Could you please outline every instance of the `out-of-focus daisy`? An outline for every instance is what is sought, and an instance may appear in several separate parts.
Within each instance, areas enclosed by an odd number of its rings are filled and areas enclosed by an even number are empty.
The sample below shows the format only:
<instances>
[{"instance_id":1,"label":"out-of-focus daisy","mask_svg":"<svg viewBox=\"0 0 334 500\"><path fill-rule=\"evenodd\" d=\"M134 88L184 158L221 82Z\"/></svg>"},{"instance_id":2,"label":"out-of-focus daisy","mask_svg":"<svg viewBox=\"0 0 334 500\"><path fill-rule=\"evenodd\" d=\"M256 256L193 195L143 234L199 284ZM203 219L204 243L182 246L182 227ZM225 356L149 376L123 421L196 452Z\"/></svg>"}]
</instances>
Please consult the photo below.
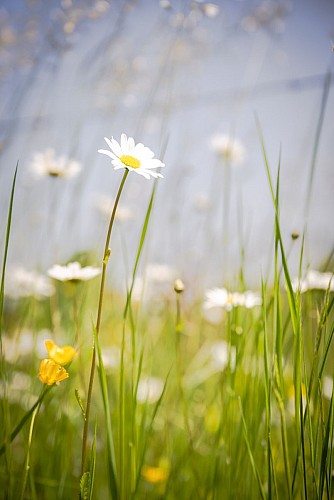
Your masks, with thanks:
<instances>
[{"instance_id":1,"label":"out-of-focus daisy","mask_svg":"<svg viewBox=\"0 0 334 500\"><path fill-rule=\"evenodd\" d=\"M137 401L140 403L154 403L159 400L163 391L164 385L163 380L157 377L144 377L139 381L137 391Z\"/></svg>"},{"instance_id":2,"label":"out-of-focus daisy","mask_svg":"<svg viewBox=\"0 0 334 500\"><path fill-rule=\"evenodd\" d=\"M38 373L39 378L43 384L52 385L61 381L69 377L69 375L65 368L64 368L52 360L50 359L43 359L40 364L39 375Z\"/></svg>"},{"instance_id":3,"label":"out-of-focus daisy","mask_svg":"<svg viewBox=\"0 0 334 500\"><path fill-rule=\"evenodd\" d=\"M243 293L234 292L230 292L223 288L216 288L211 289L206 292L206 299L203 305L204 309L209 309L215 307L221 307L227 310L227 311L231 311L234 307L245 307L249 309L262 304L261 296L251 291L247 291Z\"/></svg>"},{"instance_id":4,"label":"out-of-focus daisy","mask_svg":"<svg viewBox=\"0 0 334 500\"><path fill-rule=\"evenodd\" d=\"M210 145L211 149L224 159L225 161L235 165L242 163L245 157L245 149L239 140L227 134L218 133L213 135L210 141Z\"/></svg>"},{"instance_id":5,"label":"out-of-focus daisy","mask_svg":"<svg viewBox=\"0 0 334 500\"><path fill-rule=\"evenodd\" d=\"M42 153L36 153L33 157L31 167L35 174L41 177L46 176L67 178L71 178L80 173L81 167L80 163L72 159L69 159L64 156L56 158L54 149L48 149Z\"/></svg>"},{"instance_id":6,"label":"out-of-focus daisy","mask_svg":"<svg viewBox=\"0 0 334 500\"><path fill-rule=\"evenodd\" d=\"M158 283L172 283L176 277L176 273L175 269L166 264L152 263L147 265L146 272L146 276L147 280Z\"/></svg>"},{"instance_id":7,"label":"out-of-focus daisy","mask_svg":"<svg viewBox=\"0 0 334 500\"><path fill-rule=\"evenodd\" d=\"M38 299L51 296L55 293L55 289L48 278L34 271L29 271L22 267L18 267L9 270L7 274L5 285L5 294L12 298L23 298L33 296Z\"/></svg>"},{"instance_id":8,"label":"out-of-focus daisy","mask_svg":"<svg viewBox=\"0 0 334 500\"><path fill-rule=\"evenodd\" d=\"M193 203L194 207L199 211L204 212L208 211L211 208L212 204L208 196L204 194L199 194L198 197L197 195L193 201Z\"/></svg>"},{"instance_id":9,"label":"out-of-focus daisy","mask_svg":"<svg viewBox=\"0 0 334 500\"><path fill-rule=\"evenodd\" d=\"M111 346L109 347L104 347L101 349L102 353L102 359L105 370L109 370L110 371L119 367L120 363L121 353L119 347L115 346Z\"/></svg>"},{"instance_id":10,"label":"out-of-focus daisy","mask_svg":"<svg viewBox=\"0 0 334 500\"><path fill-rule=\"evenodd\" d=\"M333 378L326 375L323 377L322 384L322 393L325 398L329 400L331 400L333 389Z\"/></svg>"},{"instance_id":11,"label":"out-of-focus daisy","mask_svg":"<svg viewBox=\"0 0 334 500\"><path fill-rule=\"evenodd\" d=\"M95 204L96 207L101 214L109 217L112 212L114 205L114 201L109 197L105 195L100 195L96 197ZM115 219L121 221L125 221L133 219L134 217L132 210L127 207L122 206L118 205L115 217Z\"/></svg>"},{"instance_id":12,"label":"out-of-focus daisy","mask_svg":"<svg viewBox=\"0 0 334 500\"><path fill-rule=\"evenodd\" d=\"M229 346L224 340L217 342L213 343L211 347L211 358L213 366L219 371L223 371L226 367L229 364L232 371L234 371L236 362L236 350L235 346Z\"/></svg>"},{"instance_id":13,"label":"out-of-focus daisy","mask_svg":"<svg viewBox=\"0 0 334 500\"><path fill-rule=\"evenodd\" d=\"M47 272L49 276L60 281L76 283L74 282L86 281L93 278L97 276L101 273L101 269L91 266L81 267L81 264L78 262L72 262L67 265L63 266L59 265L55 265Z\"/></svg>"},{"instance_id":14,"label":"out-of-focus daisy","mask_svg":"<svg viewBox=\"0 0 334 500\"><path fill-rule=\"evenodd\" d=\"M52 359L56 363L62 366L70 363L76 354L76 350L72 346L68 346L60 347L51 340L45 340L45 346L47 350L49 359Z\"/></svg>"},{"instance_id":15,"label":"out-of-focus daisy","mask_svg":"<svg viewBox=\"0 0 334 500\"><path fill-rule=\"evenodd\" d=\"M153 170L165 166L160 160L154 158L154 153L147 147L146 147L141 143L136 144L132 137L128 137L124 132L121 136L121 140L120 145L113 137L109 139L105 137L105 140L111 151L101 149L97 151L110 157L115 170L123 168L133 171L147 179L151 176L155 178L163 177L161 174Z\"/></svg>"},{"instance_id":16,"label":"out-of-focus daisy","mask_svg":"<svg viewBox=\"0 0 334 500\"><path fill-rule=\"evenodd\" d=\"M8 381L0 380L0 397L2 398L6 397L13 404L17 404L25 409L29 409L36 401L35 397L31 394L30 390L32 382L31 377L25 373L20 371L16 371L11 373Z\"/></svg>"},{"instance_id":17,"label":"out-of-focus daisy","mask_svg":"<svg viewBox=\"0 0 334 500\"><path fill-rule=\"evenodd\" d=\"M308 291L316 289L321 290L325 290L330 289L330 291L334 291L334 278L333 273L327 272L323 273L313 270L308 270L305 276L300 280L297 278L292 281L292 287L295 292L300 289L301 294Z\"/></svg>"},{"instance_id":18,"label":"out-of-focus daisy","mask_svg":"<svg viewBox=\"0 0 334 500\"><path fill-rule=\"evenodd\" d=\"M214 18L217 17L220 11L220 9L218 5L211 3L206 3L202 5L202 10L206 16L210 18Z\"/></svg>"}]
</instances>

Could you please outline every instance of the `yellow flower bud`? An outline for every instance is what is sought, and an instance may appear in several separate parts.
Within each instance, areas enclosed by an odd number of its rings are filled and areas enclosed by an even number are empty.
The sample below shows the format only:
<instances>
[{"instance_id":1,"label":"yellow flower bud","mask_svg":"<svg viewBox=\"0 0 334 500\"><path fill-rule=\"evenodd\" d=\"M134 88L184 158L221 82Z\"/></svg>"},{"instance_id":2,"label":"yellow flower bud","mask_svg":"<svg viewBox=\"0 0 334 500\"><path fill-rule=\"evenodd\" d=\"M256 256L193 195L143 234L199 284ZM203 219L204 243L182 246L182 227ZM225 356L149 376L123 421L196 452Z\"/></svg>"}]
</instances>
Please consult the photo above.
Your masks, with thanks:
<instances>
[{"instance_id":1,"label":"yellow flower bud","mask_svg":"<svg viewBox=\"0 0 334 500\"><path fill-rule=\"evenodd\" d=\"M71 362L75 355L76 355L76 351L73 347L69 346L60 347L55 344L52 340L46 340L45 343L49 358L59 365L63 366Z\"/></svg>"},{"instance_id":2,"label":"yellow flower bud","mask_svg":"<svg viewBox=\"0 0 334 500\"><path fill-rule=\"evenodd\" d=\"M49 385L52 385L61 381L69 377L69 375L65 368L61 367L61 366L50 359L43 359L40 364L39 377L42 383Z\"/></svg>"}]
</instances>

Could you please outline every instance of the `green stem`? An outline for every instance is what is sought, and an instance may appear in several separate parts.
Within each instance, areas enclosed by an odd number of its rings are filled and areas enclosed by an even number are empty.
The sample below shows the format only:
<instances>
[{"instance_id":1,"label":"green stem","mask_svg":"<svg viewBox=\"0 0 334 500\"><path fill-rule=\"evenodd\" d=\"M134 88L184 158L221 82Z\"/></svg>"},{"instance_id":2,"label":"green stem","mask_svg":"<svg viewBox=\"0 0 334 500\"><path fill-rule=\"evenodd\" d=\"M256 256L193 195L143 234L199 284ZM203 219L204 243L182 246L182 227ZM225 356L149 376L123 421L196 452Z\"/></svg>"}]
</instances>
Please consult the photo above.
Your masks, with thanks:
<instances>
[{"instance_id":1,"label":"green stem","mask_svg":"<svg viewBox=\"0 0 334 500\"><path fill-rule=\"evenodd\" d=\"M192 449L193 449L193 441L192 434L189 422L189 417L186 399L185 397L182 380L182 365L181 358L180 339L182 332L181 311L180 298L179 293L176 293L176 355L176 359L177 379L178 387L180 395L183 413L184 422L189 438L189 442Z\"/></svg>"},{"instance_id":2,"label":"green stem","mask_svg":"<svg viewBox=\"0 0 334 500\"><path fill-rule=\"evenodd\" d=\"M44 396L46 394L47 388L44 386L41 392L41 394L35 407L32 413L32 416L30 424L28 440L28 446L26 458L25 462L23 479L20 500L24 500L26 485L30 468L30 452L32 441L34 426L36 417L40 409L41 404Z\"/></svg>"},{"instance_id":3,"label":"green stem","mask_svg":"<svg viewBox=\"0 0 334 500\"><path fill-rule=\"evenodd\" d=\"M37 407L41 404L44 398L47 393L53 386L46 386L48 387L44 387L44 389L41 394L37 400L34 404L27 412L22 418L15 428L11 433L8 440L7 437L3 442L0 448L0 455L4 453L7 445L11 442L13 441L20 431L29 418L34 412Z\"/></svg>"},{"instance_id":4,"label":"green stem","mask_svg":"<svg viewBox=\"0 0 334 500\"><path fill-rule=\"evenodd\" d=\"M106 270L110 252L109 246L112 228L115 218L117 207L129 170L125 169L123 177L118 190L110 220L109 226L107 234L102 265L102 271L100 291L96 325L95 332L96 330L96 336L98 336L100 328L102 309L106 276ZM85 468L86 454L88 431L92 392L95 371L96 357L95 344L93 350L91 367L88 390L86 408L86 417L84 422L82 446L81 476L84 472Z\"/></svg>"}]
</instances>

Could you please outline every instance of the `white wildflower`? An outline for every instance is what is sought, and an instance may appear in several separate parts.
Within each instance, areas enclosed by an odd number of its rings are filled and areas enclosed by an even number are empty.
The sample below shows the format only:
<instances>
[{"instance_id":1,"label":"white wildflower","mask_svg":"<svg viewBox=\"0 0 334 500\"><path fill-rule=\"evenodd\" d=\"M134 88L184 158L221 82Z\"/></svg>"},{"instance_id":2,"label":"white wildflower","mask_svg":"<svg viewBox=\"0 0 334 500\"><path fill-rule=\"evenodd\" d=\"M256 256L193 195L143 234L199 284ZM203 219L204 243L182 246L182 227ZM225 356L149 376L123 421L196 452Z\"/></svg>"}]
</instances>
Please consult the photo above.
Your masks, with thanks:
<instances>
[{"instance_id":1,"label":"white wildflower","mask_svg":"<svg viewBox=\"0 0 334 500\"><path fill-rule=\"evenodd\" d=\"M105 140L111 151L101 149L97 151L110 157L115 170L123 168L133 171L147 179L151 176L155 178L163 177L161 174L152 170L165 166L160 160L154 158L154 153L147 147L140 143L135 144L134 138L130 137L128 138L124 132L121 136L121 141L120 145L114 138L109 139L105 137Z\"/></svg>"},{"instance_id":2,"label":"white wildflower","mask_svg":"<svg viewBox=\"0 0 334 500\"><path fill-rule=\"evenodd\" d=\"M210 148L226 161L236 165L242 163L245 157L245 149L239 140L227 134L216 133L218 134L213 135L210 141Z\"/></svg>"},{"instance_id":3,"label":"white wildflower","mask_svg":"<svg viewBox=\"0 0 334 500\"><path fill-rule=\"evenodd\" d=\"M52 296L55 292L54 286L52 285L47 277L34 271L29 271L22 267L17 267L8 271L5 283L5 295L15 299L33 296L38 299Z\"/></svg>"},{"instance_id":4,"label":"white wildflower","mask_svg":"<svg viewBox=\"0 0 334 500\"><path fill-rule=\"evenodd\" d=\"M81 169L80 163L72 159L69 159L64 156L56 158L55 155L55 151L52 149L48 149L42 153L36 153L33 157L31 165L32 170L40 177L46 176L57 177L69 178L73 177L79 173Z\"/></svg>"},{"instance_id":5,"label":"white wildflower","mask_svg":"<svg viewBox=\"0 0 334 500\"><path fill-rule=\"evenodd\" d=\"M249 309L262 304L262 299L259 295L251 291L247 291L243 293L234 292L230 292L223 288L216 288L211 289L206 292L206 300L203 305L204 309L209 309L215 307L221 307L230 312L234 307L245 307Z\"/></svg>"},{"instance_id":6,"label":"white wildflower","mask_svg":"<svg viewBox=\"0 0 334 500\"><path fill-rule=\"evenodd\" d=\"M86 281L93 278L97 276L101 273L101 270L98 268L90 266L82 267L79 262L73 262L63 266L59 265L55 265L47 271L49 276L60 281L69 281L71 282Z\"/></svg>"},{"instance_id":7,"label":"white wildflower","mask_svg":"<svg viewBox=\"0 0 334 500\"><path fill-rule=\"evenodd\" d=\"M137 401L140 403L154 403L159 400L162 394L164 386L163 380L157 377L145 377L140 380L138 384L137 395Z\"/></svg>"},{"instance_id":8,"label":"white wildflower","mask_svg":"<svg viewBox=\"0 0 334 500\"><path fill-rule=\"evenodd\" d=\"M236 350L235 346L231 346L222 340L211 345L211 350L212 364L217 370L221 371L225 369L229 364L232 372L234 371L236 363Z\"/></svg>"},{"instance_id":9,"label":"white wildflower","mask_svg":"<svg viewBox=\"0 0 334 500\"><path fill-rule=\"evenodd\" d=\"M323 377L322 384L322 393L325 398L331 401L333 389L333 378L326 375Z\"/></svg>"},{"instance_id":10,"label":"white wildflower","mask_svg":"<svg viewBox=\"0 0 334 500\"><path fill-rule=\"evenodd\" d=\"M220 11L220 9L218 5L211 3L207 3L202 6L202 10L206 16L210 18L214 18L217 17Z\"/></svg>"},{"instance_id":11,"label":"white wildflower","mask_svg":"<svg viewBox=\"0 0 334 500\"><path fill-rule=\"evenodd\" d=\"M300 280L297 278L292 281L292 287L295 292L300 289L301 294L310 290L316 289L321 290L326 290L329 288L330 291L334 291L334 284L333 273L328 272L324 273L319 272L314 270L308 270L305 276Z\"/></svg>"}]
</instances>

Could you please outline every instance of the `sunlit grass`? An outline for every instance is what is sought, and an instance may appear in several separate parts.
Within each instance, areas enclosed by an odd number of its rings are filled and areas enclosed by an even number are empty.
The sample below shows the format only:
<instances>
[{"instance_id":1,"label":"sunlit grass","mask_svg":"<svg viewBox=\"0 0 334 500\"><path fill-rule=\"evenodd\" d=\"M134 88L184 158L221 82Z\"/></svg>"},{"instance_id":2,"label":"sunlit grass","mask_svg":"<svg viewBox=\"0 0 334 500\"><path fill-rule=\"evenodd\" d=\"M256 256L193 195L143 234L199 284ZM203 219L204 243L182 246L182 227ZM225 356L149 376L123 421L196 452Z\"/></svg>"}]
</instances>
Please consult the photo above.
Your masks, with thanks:
<instances>
[{"instance_id":1,"label":"sunlit grass","mask_svg":"<svg viewBox=\"0 0 334 500\"><path fill-rule=\"evenodd\" d=\"M102 263L102 285L91 279L99 273L94 268L75 265L76 274L72 276L73 265L49 271L56 280L55 296L6 298L6 258L10 237L16 171L9 210L1 289L2 338L1 387L1 483L8 498L101 498L332 498L333 410L333 348L334 319L331 274L308 273L303 279L303 243L301 247L299 280L292 280L280 225L279 184L280 167L274 184L261 131L260 137L273 205L273 223L275 239L273 262L273 283L260 276L257 293L249 292L242 278L239 291L214 288L206 296L191 298L191 283L169 281L169 294L160 294L158 288L140 299L132 295L154 204L155 184L143 221L131 279L125 296L105 286L107 264L112 255L109 249L110 236L119 198L128 172L127 165L111 218ZM88 384L90 366L93 373L98 370L98 382ZM80 255L83 266L89 262L90 255Z\"/></svg>"}]
</instances>

